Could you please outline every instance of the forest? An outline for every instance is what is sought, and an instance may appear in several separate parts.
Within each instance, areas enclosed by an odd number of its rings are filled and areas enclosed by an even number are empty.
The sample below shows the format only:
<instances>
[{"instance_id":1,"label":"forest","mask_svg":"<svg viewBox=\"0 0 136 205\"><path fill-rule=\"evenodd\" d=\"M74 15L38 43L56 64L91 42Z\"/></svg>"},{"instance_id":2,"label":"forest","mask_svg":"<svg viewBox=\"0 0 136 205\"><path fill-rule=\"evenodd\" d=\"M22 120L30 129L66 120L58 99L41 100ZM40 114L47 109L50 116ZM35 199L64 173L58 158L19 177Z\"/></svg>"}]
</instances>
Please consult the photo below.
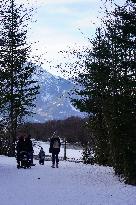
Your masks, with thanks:
<instances>
[{"instance_id":1,"label":"forest","mask_svg":"<svg viewBox=\"0 0 136 205\"><path fill-rule=\"evenodd\" d=\"M20 127L18 133L23 132L25 132L31 135L31 137L37 140L45 141L49 141L52 136L53 136L54 132L63 140L67 139L67 142L72 143L77 143L81 145L82 146L87 144L90 138L89 137L89 133L87 125L88 121L88 119L87 118L73 117L69 117L69 118L62 120L51 120L44 123L26 123Z\"/></svg>"}]
</instances>

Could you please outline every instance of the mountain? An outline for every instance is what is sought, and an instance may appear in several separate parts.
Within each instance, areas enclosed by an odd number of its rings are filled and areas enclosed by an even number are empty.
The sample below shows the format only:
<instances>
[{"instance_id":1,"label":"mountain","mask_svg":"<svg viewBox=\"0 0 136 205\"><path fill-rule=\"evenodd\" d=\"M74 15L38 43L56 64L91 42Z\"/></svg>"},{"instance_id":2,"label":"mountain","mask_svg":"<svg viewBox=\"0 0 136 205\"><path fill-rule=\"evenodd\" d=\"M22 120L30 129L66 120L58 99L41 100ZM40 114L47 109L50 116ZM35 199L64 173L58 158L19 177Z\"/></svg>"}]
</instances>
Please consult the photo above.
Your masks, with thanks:
<instances>
[{"instance_id":1,"label":"mountain","mask_svg":"<svg viewBox=\"0 0 136 205\"><path fill-rule=\"evenodd\" d=\"M40 87L40 93L37 98L36 103L35 115L27 120L34 122L44 122L48 120L52 120L65 119L71 116L78 116L83 117L83 113L82 113L78 110L75 109L72 105L70 101L69 94L68 94L71 89L75 86L71 81L55 76L51 74L45 70L44 69L41 75L38 79Z\"/></svg>"}]
</instances>

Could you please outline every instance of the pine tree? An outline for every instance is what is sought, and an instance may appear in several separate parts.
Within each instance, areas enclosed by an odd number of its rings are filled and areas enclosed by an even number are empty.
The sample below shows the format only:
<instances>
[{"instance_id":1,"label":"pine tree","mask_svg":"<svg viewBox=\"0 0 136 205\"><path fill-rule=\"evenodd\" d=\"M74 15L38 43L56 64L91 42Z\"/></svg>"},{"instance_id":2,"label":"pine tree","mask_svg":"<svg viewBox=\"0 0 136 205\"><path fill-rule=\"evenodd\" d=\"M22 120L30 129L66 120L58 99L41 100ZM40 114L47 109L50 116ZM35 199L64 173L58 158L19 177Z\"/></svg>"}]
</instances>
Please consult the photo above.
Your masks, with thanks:
<instances>
[{"instance_id":1,"label":"pine tree","mask_svg":"<svg viewBox=\"0 0 136 205\"><path fill-rule=\"evenodd\" d=\"M135 136L136 132L136 128L135 124L136 120L136 107L135 103L136 99L136 59L136 28L135 24L136 20L136 8L134 3L128 2L125 6L119 7L117 6L114 12L110 13L107 12L107 19L104 21L105 27L97 30L96 37L93 42L93 50L87 55L85 70L83 74L79 74L78 81L82 84L84 89L77 93L81 96L81 100L74 100L75 104L81 111L85 111L89 113L93 112L93 116L91 120L91 125L92 131L95 137L94 144L95 157L96 157L98 163L104 163L102 159L107 159L106 161L111 163L115 170L115 173L125 178L125 181L130 184L136 184L136 169L135 162L136 154L135 150L136 144Z\"/></svg>"},{"instance_id":2,"label":"pine tree","mask_svg":"<svg viewBox=\"0 0 136 205\"><path fill-rule=\"evenodd\" d=\"M0 20L1 25L0 28L0 37L1 41L0 46L0 59L1 57L0 66L1 67L0 74L1 74L0 81L1 92L0 99L0 106L3 119L6 121L6 126L9 133L9 140L12 145L11 153L13 156L14 150L14 146L16 138L16 132L18 124L22 121L24 116L31 114L31 107L35 106L34 101L38 93L39 87L36 80L33 79L33 77L36 72L36 68L29 58L31 50L31 46L27 42L27 37L28 21L31 17L31 14L29 14L29 10L25 9L23 5L17 5L14 0L3 0L0 10L1 19Z\"/></svg>"},{"instance_id":3,"label":"pine tree","mask_svg":"<svg viewBox=\"0 0 136 205\"><path fill-rule=\"evenodd\" d=\"M93 142L94 142L95 161L101 164L108 164L109 158L109 142L108 135L106 127L105 118L103 118L104 115L105 99L110 97L109 85L109 78L111 70L110 68L110 64L111 64L109 59L111 55L110 48L108 42L106 38L104 38L105 33L106 32L101 30L103 29L98 28L96 32L96 38L91 41L93 47L92 51L88 53L86 60L85 69L84 73L79 74L78 81L80 83L83 85L84 90L77 92L81 97L81 99L79 99L73 100L74 104L82 111L88 112L90 115L90 127L92 131ZM93 116L92 118L92 114L93 112Z\"/></svg>"}]
</instances>

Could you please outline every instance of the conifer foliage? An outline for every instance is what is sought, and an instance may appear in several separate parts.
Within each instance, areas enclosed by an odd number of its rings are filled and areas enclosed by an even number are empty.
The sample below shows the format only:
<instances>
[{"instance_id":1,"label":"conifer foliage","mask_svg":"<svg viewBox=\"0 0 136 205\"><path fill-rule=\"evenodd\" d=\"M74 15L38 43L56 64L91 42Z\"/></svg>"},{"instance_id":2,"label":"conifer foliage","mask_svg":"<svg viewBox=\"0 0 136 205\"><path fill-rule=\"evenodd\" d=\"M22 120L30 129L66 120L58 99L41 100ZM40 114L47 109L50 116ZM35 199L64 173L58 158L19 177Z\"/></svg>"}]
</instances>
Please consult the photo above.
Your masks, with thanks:
<instances>
[{"instance_id":1,"label":"conifer foliage","mask_svg":"<svg viewBox=\"0 0 136 205\"><path fill-rule=\"evenodd\" d=\"M23 121L23 117L31 113L31 107L35 106L34 101L38 93L39 87L36 80L33 79L33 76L36 72L36 68L30 60L31 45L27 44L27 37L28 21L30 20L31 16L30 10L25 8L23 5L16 4L15 0L3 0L0 4L0 108L2 120L2 125L4 122L4 130L6 126L6 134L8 130L10 145L12 144L12 148L10 151L13 156L14 152L14 147L16 136L16 131L18 124Z\"/></svg>"},{"instance_id":2,"label":"conifer foliage","mask_svg":"<svg viewBox=\"0 0 136 205\"><path fill-rule=\"evenodd\" d=\"M93 49L87 54L84 72L79 75L77 81L82 84L83 88L81 91L77 92L81 97L78 101L76 98L73 102L81 111L85 111L89 113L93 113L93 117L90 117L90 123L89 123L94 141L94 146L93 146L96 162L100 164L104 164L112 165L116 174L124 178L127 183L136 185L136 3L132 3L132 1L127 1L123 7L116 6L115 10L110 13L107 11L107 16L103 23L104 23L104 27L97 28L96 37L91 41Z\"/></svg>"}]
</instances>

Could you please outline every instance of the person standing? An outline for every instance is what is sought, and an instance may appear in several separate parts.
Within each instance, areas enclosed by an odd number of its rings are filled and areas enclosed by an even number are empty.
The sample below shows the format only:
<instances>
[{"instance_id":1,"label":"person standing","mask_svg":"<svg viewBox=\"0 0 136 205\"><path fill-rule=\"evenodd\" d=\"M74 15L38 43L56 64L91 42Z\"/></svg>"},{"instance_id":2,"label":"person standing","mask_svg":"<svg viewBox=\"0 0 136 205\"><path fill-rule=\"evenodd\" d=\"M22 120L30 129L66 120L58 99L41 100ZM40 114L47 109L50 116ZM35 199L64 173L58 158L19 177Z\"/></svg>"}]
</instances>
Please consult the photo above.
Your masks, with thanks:
<instances>
[{"instance_id":1,"label":"person standing","mask_svg":"<svg viewBox=\"0 0 136 205\"><path fill-rule=\"evenodd\" d=\"M60 151L60 145L61 147L60 139L56 134L55 132L52 138L51 138L49 151L50 151L51 154L52 152L52 166L50 167L55 168L55 162L56 164L56 168L58 168L58 166L59 160L58 155Z\"/></svg>"},{"instance_id":2,"label":"person standing","mask_svg":"<svg viewBox=\"0 0 136 205\"><path fill-rule=\"evenodd\" d=\"M21 167L20 166L21 154L21 152L25 150L24 136L25 135L21 135L18 140L16 147L17 155L16 157L17 161L17 168Z\"/></svg>"},{"instance_id":3,"label":"person standing","mask_svg":"<svg viewBox=\"0 0 136 205\"><path fill-rule=\"evenodd\" d=\"M24 139L25 143L25 151L28 153L31 160L31 166L35 166L35 164L33 164L33 154L34 150L33 152L33 147L31 139L31 135L29 134L30 135L26 135Z\"/></svg>"}]
</instances>

